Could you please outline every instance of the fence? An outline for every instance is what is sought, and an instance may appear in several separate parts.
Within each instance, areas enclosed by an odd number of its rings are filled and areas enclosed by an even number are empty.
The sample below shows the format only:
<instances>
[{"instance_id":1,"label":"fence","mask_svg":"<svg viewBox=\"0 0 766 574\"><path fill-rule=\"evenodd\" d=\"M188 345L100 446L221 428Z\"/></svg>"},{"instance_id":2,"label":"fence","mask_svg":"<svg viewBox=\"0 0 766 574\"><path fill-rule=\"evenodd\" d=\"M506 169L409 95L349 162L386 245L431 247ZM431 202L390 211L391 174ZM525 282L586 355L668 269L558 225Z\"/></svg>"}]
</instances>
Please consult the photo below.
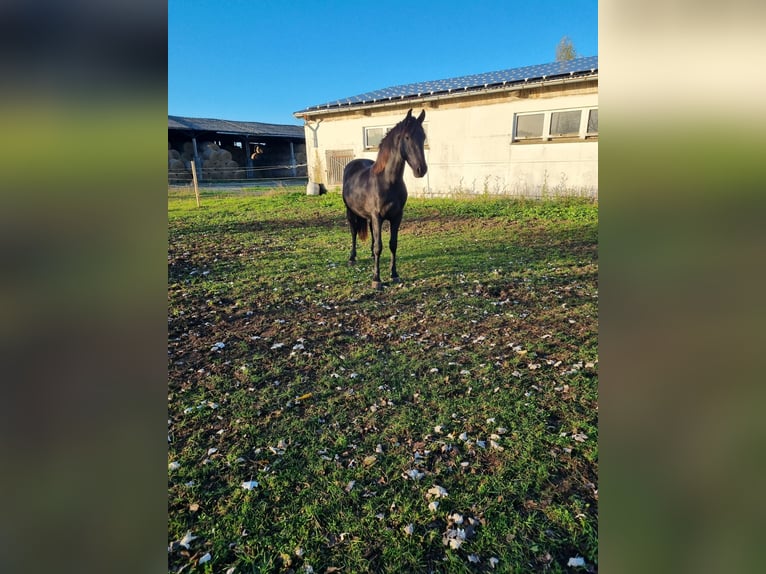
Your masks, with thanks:
<instances>
[{"instance_id":1,"label":"fence","mask_svg":"<svg viewBox=\"0 0 766 574\"><path fill-rule=\"evenodd\" d=\"M242 187L257 187L281 185L305 185L308 181L306 175L298 175L302 172L305 173L306 164L300 164L248 167L204 167L197 172L197 184L201 188ZM186 188L193 183L193 172L184 168L168 169L168 186L173 187L181 186Z\"/></svg>"}]
</instances>

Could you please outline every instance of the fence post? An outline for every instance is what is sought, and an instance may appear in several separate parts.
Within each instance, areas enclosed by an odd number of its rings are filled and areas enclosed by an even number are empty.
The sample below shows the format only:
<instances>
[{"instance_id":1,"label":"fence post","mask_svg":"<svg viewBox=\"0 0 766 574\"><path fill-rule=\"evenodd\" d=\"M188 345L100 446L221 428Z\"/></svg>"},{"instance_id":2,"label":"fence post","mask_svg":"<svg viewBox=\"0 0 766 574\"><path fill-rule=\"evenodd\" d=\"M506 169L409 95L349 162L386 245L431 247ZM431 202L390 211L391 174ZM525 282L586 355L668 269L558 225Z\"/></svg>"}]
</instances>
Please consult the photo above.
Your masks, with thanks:
<instances>
[{"instance_id":1,"label":"fence post","mask_svg":"<svg viewBox=\"0 0 766 574\"><path fill-rule=\"evenodd\" d=\"M200 208L200 200L198 188L198 183L196 171L195 163L193 160L191 163L194 189L195 193L197 207Z\"/></svg>"}]
</instances>

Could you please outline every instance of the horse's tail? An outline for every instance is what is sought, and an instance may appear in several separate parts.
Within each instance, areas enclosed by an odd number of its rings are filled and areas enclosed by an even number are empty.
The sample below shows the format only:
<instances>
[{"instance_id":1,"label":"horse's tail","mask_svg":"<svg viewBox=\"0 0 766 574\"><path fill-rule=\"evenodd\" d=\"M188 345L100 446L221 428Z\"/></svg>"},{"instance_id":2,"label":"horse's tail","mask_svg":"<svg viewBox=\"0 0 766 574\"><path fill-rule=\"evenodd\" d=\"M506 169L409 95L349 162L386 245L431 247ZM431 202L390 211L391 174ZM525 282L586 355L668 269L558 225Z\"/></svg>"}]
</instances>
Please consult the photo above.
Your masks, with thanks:
<instances>
[{"instance_id":1,"label":"horse's tail","mask_svg":"<svg viewBox=\"0 0 766 574\"><path fill-rule=\"evenodd\" d=\"M363 241L367 239L368 233L368 223L366 219L355 214L352 210L347 207L347 219L350 225L354 232L358 234L359 239Z\"/></svg>"}]
</instances>

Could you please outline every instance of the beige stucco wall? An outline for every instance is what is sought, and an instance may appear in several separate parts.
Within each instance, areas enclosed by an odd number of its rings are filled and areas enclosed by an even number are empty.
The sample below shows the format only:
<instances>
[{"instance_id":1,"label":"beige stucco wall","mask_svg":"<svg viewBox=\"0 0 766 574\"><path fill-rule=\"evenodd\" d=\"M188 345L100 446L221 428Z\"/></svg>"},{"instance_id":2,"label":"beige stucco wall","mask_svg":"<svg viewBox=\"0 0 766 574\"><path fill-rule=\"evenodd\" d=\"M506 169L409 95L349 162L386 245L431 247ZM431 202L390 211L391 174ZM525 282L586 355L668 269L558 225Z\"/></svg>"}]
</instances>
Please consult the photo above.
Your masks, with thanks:
<instances>
[{"instance_id":1,"label":"beige stucco wall","mask_svg":"<svg viewBox=\"0 0 766 574\"><path fill-rule=\"evenodd\" d=\"M483 98L415 103L413 113L426 109L425 121L428 137L426 153L429 169L426 178L415 179L408 166L405 170L405 181L411 195L446 195L462 193L499 193L536 196L544 194L567 193L596 196L598 186L598 143L594 140L568 142L526 143L512 143L513 122L515 113L598 107L598 96L596 88L585 90L570 90L519 98L517 94L504 94ZM353 150L354 157L376 158L377 150L364 150L364 127L393 125L403 118L409 106L386 108L324 116L316 131L319 155L323 172L323 182L327 183L325 151L330 150ZM315 161L314 130L306 126L306 141L310 175ZM317 122L311 119L308 124L314 128Z\"/></svg>"}]
</instances>

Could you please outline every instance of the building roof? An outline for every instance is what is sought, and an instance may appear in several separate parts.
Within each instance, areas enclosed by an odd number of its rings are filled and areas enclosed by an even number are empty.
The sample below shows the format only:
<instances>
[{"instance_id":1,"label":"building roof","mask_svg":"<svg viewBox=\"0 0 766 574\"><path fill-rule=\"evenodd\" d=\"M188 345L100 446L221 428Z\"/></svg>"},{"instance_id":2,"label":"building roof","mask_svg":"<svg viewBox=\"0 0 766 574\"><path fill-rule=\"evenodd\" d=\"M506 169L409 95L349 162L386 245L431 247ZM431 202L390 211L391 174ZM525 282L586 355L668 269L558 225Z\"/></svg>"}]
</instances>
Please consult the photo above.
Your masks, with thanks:
<instances>
[{"instance_id":1,"label":"building roof","mask_svg":"<svg viewBox=\"0 0 766 574\"><path fill-rule=\"evenodd\" d=\"M440 80L407 84L390 87L309 107L293 113L297 116L314 111L337 109L412 98L417 98L443 94L453 94L501 88L517 87L527 83L532 83L554 79L562 79L596 75L598 70L598 56L590 56L566 61L514 68L492 72L457 77Z\"/></svg>"},{"instance_id":2,"label":"building roof","mask_svg":"<svg viewBox=\"0 0 766 574\"><path fill-rule=\"evenodd\" d=\"M305 139L305 134L303 126L249 122L203 118L192 118L168 115L168 129L198 132L212 132L225 134Z\"/></svg>"}]
</instances>

